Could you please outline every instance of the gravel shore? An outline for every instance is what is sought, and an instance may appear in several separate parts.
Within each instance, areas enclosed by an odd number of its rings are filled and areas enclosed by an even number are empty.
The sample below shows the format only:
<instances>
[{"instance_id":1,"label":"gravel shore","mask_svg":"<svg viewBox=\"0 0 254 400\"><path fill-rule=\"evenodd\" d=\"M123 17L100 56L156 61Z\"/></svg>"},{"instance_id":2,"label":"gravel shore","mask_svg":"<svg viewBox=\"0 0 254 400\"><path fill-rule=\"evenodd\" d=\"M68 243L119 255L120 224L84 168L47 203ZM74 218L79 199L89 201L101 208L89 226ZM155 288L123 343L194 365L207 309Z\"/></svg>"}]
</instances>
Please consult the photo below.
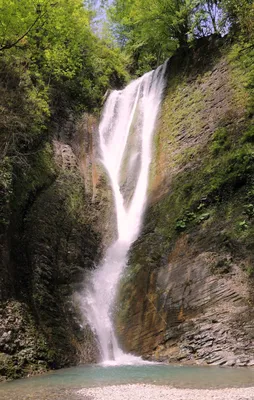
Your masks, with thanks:
<instances>
[{"instance_id":1,"label":"gravel shore","mask_svg":"<svg viewBox=\"0 0 254 400\"><path fill-rule=\"evenodd\" d=\"M140 384L136 384L132 385L124 385L100 387L79 390L78 395L83 395L85 399L94 400L168 400L254 400L254 387L250 388L233 388L213 390L185 389L178 389L165 386L161 386Z\"/></svg>"}]
</instances>

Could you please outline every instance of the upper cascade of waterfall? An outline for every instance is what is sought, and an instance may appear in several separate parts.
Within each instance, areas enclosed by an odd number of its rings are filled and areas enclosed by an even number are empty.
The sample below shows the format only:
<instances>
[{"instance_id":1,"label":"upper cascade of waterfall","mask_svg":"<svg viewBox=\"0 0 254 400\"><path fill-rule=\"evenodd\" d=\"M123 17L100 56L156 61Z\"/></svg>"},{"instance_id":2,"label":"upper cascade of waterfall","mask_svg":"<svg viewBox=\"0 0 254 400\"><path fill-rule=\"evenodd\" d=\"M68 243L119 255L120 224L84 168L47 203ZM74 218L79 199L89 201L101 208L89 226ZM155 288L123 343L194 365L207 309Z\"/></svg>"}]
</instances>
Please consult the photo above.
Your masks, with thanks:
<instances>
[{"instance_id":1,"label":"upper cascade of waterfall","mask_svg":"<svg viewBox=\"0 0 254 400\"><path fill-rule=\"evenodd\" d=\"M165 85L165 74L168 62L134 81L122 90L112 92L107 99L99 128L99 134L101 161L105 168L109 177L114 197L118 236L117 240L108 249L103 260L92 274L88 287L83 293L82 304L83 311L90 325L96 334L100 345L103 361L109 363L126 364L143 362L140 358L126 354L119 348L115 334L112 319L113 306L119 280L127 261L127 254L132 242L138 237L147 198L147 192L149 173L149 168L151 160L152 137Z\"/></svg>"},{"instance_id":2,"label":"upper cascade of waterfall","mask_svg":"<svg viewBox=\"0 0 254 400\"><path fill-rule=\"evenodd\" d=\"M142 218L143 210L145 205L150 161L151 161L151 139L159 108L164 86L164 78L167 62L154 71L147 73L140 78L132 82L124 89L120 91L113 91L110 95L107 101L104 109L101 123L99 127L100 142L100 146L102 157L102 162L106 169L110 179L114 195L117 219L118 239L130 243L137 238ZM133 195L131 201L126 203L122 186L123 174L133 175L139 171Z\"/></svg>"}]
</instances>

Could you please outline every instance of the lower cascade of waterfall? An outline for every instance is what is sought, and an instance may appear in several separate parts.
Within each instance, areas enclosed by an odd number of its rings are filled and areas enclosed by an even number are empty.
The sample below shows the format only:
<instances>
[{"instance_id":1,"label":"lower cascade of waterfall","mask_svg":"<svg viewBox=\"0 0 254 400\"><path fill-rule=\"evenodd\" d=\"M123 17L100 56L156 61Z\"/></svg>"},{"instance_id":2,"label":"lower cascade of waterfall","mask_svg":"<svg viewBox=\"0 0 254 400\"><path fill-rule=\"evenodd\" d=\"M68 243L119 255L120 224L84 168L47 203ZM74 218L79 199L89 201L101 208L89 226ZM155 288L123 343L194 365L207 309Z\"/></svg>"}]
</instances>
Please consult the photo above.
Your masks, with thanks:
<instances>
[{"instance_id":1,"label":"lower cascade of waterfall","mask_svg":"<svg viewBox=\"0 0 254 400\"><path fill-rule=\"evenodd\" d=\"M145 362L140 358L123 352L119 347L112 322L114 302L119 281L127 261L127 255L131 245L136 239L139 233L147 197L147 190L151 157L152 136L165 85L165 74L167 66L167 62L161 66L129 84L126 88L120 91L113 91L108 98L104 108L99 128L99 133L101 160L109 177L114 197L118 236L117 240L108 248L102 261L92 273L86 288L81 297L83 312L99 342L103 364L135 364Z\"/></svg>"}]
</instances>

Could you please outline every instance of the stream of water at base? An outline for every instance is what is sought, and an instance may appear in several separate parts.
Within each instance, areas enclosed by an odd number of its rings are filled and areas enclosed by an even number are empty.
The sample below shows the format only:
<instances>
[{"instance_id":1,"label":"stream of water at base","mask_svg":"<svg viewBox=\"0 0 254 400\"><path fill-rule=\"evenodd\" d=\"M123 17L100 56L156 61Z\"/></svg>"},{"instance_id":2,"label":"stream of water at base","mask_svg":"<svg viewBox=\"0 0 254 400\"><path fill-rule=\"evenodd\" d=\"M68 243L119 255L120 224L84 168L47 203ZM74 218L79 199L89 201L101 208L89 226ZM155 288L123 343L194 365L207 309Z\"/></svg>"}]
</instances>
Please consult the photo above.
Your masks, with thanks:
<instances>
[{"instance_id":1,"label":"stream of water at base","mask_svg":"<svg viewBox=\"0 0 254 400\"><path fill-rule=\"evenodd\" d=\"M149 364L151 365L102 367L101 365L88 365L65 369L49 373L41 376L22 379L0 385L0 400L74 400L79 399L77 391L82 388L94 387L110 385L146 383L146 384L165 385L181 388L213 389L231 387L249 387L254 386L254 368L231 368L188 366L176 366L161 364Z\"/></svg>"}]
</instances>

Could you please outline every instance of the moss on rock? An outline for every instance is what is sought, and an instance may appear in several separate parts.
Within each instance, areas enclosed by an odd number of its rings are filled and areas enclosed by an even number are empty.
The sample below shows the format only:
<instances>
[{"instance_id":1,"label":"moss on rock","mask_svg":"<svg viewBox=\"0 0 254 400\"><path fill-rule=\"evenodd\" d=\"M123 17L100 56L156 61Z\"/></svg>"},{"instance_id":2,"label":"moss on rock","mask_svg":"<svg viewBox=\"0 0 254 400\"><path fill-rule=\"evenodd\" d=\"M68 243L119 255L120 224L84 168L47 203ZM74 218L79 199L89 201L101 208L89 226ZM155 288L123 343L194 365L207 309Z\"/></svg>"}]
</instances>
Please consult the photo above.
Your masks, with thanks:
<instances>
[{"instance_id":1,"label":"moss on rock","mask_svg":"<svg viewBox=\"0 0 254 400\"><path fill-rule=\"evenodd\" d=\"M158 359L176 361L180 359L211 363L216 362L226 363L228 358L233 357L237 365L237 353L254 358L253 354L236 345L239 328L247 350L254 327L254 318L252 314L253 296L253 281L250 266L254 265L253 252L254 243L253 218L253 175L254 171L253 116L250 111L252 98L253 76L251 68L253 64L253 51L225 44L217 49L216 45L208 57L200 48L194 49L184 56L177 56L171 60L168 73L168 84L155 137L155 148L151 171L149 203L141 236L132 247L128 266L119 291L120 305L116 320L121 341L127 350ZM191 339L202 330L208 338L209 333L214 344L209 351L202 351L198 344L191 354L189 350ZM219 338L208 323L216 320L215 326L224 321L229 333L217 356Z\"/></svg>"}]
</instances>

